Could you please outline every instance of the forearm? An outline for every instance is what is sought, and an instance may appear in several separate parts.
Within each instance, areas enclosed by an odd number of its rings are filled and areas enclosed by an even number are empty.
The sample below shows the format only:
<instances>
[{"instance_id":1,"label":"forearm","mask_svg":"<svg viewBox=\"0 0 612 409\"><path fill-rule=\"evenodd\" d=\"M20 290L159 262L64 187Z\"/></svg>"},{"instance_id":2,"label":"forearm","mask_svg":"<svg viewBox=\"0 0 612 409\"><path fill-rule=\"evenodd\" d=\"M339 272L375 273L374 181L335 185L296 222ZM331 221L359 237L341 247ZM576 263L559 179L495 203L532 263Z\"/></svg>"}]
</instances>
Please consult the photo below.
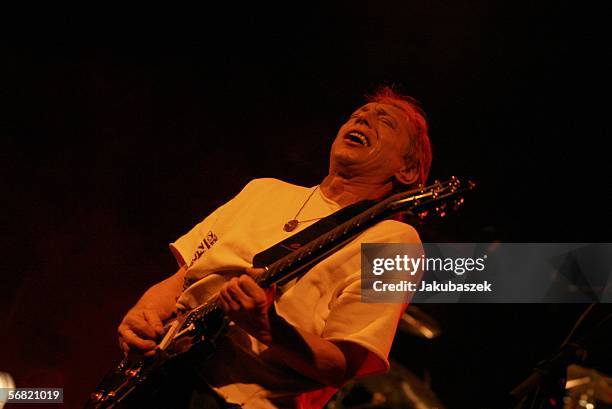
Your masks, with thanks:
<instances>
[{"instance_id":1,"label":"forearm","mask_svg":"<svg viewBox=\"0 0 612 409\"><path fill-rule=\"evenodd\" d=\"M283 363L305 376L325 385L338 386L348 379L354 376L363 363L368 353L366 349L352 342L334 343L291 325L277 314L273 305L273 293L268 294L247 274L230 279L219 291L219 304L232 320L244 330L269 347L262 355L263 359ZM259 274L260 272L254 269L246 269L248 274Z\"/></svg>"},{"instance_id":2,"label":"forearm","mask_svg":"<svg viewBox=\"0 0 612 409\"><path fill-rule=\"evenodd\" d=\"M154 309L164 315L169 315L174 311L176 300L181 293L185 271L185 267L181 267L175 274L149 288L142 296L133 308L145 308Z\"/></svg>"},{"instance_id":3,"label":"forearm","mask_svg":"<svg viewBox=\"0 0 612 409\"><path fill-rule=\"evenodd\" d=\"M316 335L292 326L276 314L272 307L269 312L270 316L271 332L270 337L267 341L269 348L266 354L270 358L283 363L305 376L326 385L339 387L354 375L353 367L361 363L347 362L347 358L341 347ZM360 356L351 357L360 361Z\"/></svg>"}]
</instances>

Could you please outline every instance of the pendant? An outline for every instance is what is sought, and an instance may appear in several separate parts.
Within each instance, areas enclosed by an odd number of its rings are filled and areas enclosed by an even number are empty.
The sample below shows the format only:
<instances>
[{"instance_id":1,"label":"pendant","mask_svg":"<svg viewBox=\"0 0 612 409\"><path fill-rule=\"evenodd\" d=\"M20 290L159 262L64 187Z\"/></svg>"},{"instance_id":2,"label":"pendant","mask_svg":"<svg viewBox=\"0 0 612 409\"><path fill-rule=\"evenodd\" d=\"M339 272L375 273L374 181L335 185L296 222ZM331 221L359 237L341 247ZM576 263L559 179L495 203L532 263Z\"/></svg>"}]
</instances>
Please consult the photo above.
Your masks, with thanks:
<instances>
[{"instance_id":1,"label":"pendant","mask_svg":"<svg viewBox=\"0 0 612 409\"><path fill-rule=\"evenodd\" d=\"M298 220L294 219L289 221L284 225L284 231L289 232L293 231L297 227L299 223Z\"/></svg>"}]
</instances>

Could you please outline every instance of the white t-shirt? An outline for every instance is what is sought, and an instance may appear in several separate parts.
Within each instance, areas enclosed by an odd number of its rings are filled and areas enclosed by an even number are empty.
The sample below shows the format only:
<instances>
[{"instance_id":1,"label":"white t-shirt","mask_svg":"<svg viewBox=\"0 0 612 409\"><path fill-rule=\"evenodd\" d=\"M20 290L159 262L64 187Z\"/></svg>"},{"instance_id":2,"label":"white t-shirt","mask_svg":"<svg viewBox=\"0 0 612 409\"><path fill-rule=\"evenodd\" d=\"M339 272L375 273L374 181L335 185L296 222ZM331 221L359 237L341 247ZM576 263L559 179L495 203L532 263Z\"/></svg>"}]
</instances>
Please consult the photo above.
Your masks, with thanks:
<instances>
[{"instance_id":1,"label":"white t-shirt","mask_svg":"<svg viewBox=\"0 0 612 409\"><path fill-rule=\"evenodd\" d=\"M297 186L274 179L257 179L252 181L233 199L216 210L170 246L180 265L187 264L186 289L176 302L179 309L195 308L217 291L224 281L252 266L252 260L255 255L314 223L301 223L295 231L288 233L283 230L284 224L293 218L303 204L298 220L306 220L324 217L340 209L339 205L324 196L320 189ZM277 298L275 302L277 313L293 326L318 335L329 341L349 341L361 345L370 352L358 374L362 375L385 371L389 366L387 358L399 318L406 304L366 304L360 302L360 243L420 243L418 235L411 226L397 221L386 220L365 231L340 250L319 263ZM289 368L266 360L266 346L236 326L230 326L227 342L222 343L212 359L206 363L206 379L213 388L229 402L243 404L245 409L287 407L308 408L321 406L336 392L334 388L324 387Z\"/></svg>"}]
</instances>

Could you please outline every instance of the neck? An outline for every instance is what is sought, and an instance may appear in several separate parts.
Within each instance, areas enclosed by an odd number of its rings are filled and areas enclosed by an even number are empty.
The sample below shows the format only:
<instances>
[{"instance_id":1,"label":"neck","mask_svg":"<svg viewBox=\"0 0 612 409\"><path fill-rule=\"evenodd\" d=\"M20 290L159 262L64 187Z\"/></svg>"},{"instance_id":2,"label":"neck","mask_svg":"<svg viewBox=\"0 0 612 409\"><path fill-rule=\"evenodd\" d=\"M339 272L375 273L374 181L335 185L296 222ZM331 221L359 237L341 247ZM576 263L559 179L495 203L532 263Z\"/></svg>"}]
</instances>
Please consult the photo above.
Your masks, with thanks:
<instances>
[{"instance_id":1,"label":"neck","mask_svg":"<svg viewBox=\"0 0 612 409\"><path fill-rule=\"evenodd\" d=\"M392 188L392 181L384 183L370 181L358 177L348 178L336 173L325 177L320 185L320 189L326 197L334 201L344 207L362 200L377 199L388 193Z\"/></svg>"}]
</instances>

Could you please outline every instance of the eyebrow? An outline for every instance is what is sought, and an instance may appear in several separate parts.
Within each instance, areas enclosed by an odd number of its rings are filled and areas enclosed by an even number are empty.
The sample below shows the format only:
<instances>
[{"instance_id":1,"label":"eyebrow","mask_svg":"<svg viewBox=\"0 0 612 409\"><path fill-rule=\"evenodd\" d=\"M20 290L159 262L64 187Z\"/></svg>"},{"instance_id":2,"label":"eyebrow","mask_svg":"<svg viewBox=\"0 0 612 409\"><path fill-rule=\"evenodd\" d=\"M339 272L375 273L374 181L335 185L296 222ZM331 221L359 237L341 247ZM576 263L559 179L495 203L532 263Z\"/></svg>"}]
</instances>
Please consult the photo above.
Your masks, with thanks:
<instances>
[{"instance_id":1,"label":"eyebrow","mask_svg":"<svg viewBox=\"0 0 612 409\"><path fill-rule=\"evenodd\" d=\"M388 117L391 121L393 125L393 127L395 127L397 126L397 122L394 117L381 107L377 107L376 110L377 114L381 114L384 116Z\"/></svg>"},{"instance_id":2,"label":"eyebrow","mask_svg":"<svg viewBox=\"0 0 612 409\"><path fill-rule=\"evenodd\" d=\"M394 128L397 127L397 123L396 119L383 108L379 106L376 109L376 113L387 117L390 119ZM369 111L370 107L370 104L367 104L363 106L354 111L351 115L354 115L361 111Z\"/></svg>"}]
</instances>

